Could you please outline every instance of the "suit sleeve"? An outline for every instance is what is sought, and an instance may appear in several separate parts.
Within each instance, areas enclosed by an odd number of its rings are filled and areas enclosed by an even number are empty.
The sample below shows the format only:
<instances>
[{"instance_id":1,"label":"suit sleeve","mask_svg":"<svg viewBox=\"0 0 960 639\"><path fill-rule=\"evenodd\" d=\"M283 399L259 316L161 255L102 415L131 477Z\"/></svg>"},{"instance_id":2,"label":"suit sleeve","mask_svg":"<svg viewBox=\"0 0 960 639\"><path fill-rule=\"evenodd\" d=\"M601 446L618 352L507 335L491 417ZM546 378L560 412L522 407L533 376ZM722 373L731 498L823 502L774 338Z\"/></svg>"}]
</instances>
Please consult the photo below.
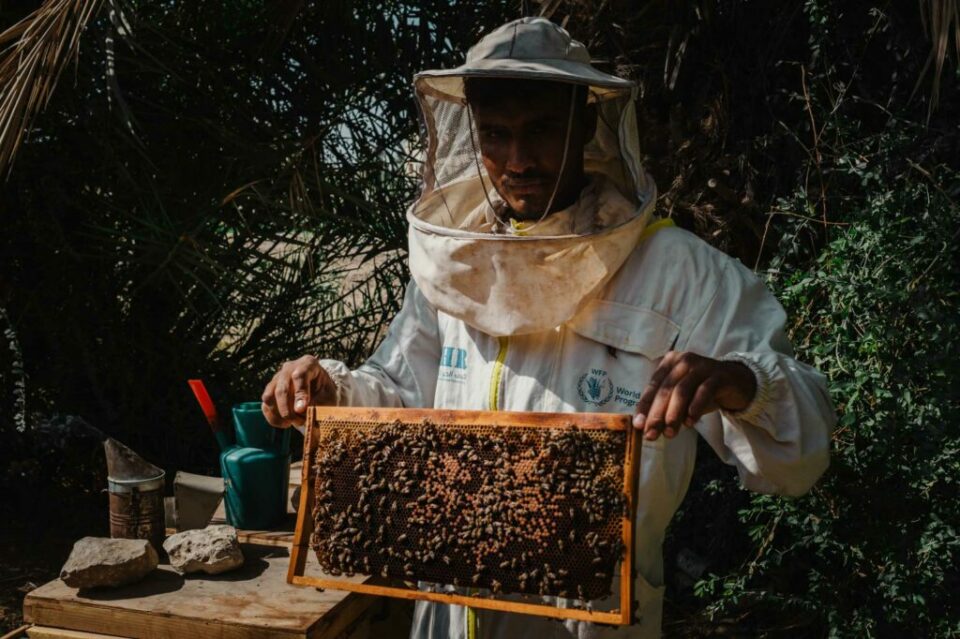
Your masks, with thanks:
<instances>
[{"instance_id":1,"label":"suit sleeve","mask_svg":"<svg viewBox=\"0 0 960 639\"><path fill-rule=\"evenodd\" d=\"M694 316L686 349L715 358L742 362L753 371L757 379L757 392L751 404L740 412L718 411L705 416L696 428L725 463L736 466L744 487L759 492L798 496L808 491L827 468L829 461L830 437L836 417L827 389L825 377L814 368L796 360L785 330L786 315L780 304L753 273L736 260L722 255L721 263L717 265L719 283L702 312Z\"/></svg>"},{"instance_id":2,"label":"suit sleeve","mask_svg":"<svg viewBox=\"0 0 960 639\"><path fill-rule=\"evenodd\" d=\"M407 287L402 308L390 324L387 335L371 357L357 369L351 371L344 363L334 360L321 360L321 364L332 377L337 387L337 405L349 406L427 408L433 405L440 354L440 343L436 310L425 299L412 279Z\"/></svg>"}]
</instances>

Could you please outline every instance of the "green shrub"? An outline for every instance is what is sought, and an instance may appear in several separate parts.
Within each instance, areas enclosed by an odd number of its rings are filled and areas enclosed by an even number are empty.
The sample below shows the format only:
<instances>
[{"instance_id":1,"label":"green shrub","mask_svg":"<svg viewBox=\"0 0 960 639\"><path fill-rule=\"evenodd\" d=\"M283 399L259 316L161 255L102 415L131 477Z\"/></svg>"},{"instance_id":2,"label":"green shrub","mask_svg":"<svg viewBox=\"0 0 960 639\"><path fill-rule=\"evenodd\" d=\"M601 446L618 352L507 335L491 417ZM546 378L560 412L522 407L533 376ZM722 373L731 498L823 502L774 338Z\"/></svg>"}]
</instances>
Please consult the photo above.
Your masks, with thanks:
<instances>
[{"instance_id":1,"label":"green shrub","mask_svg":"<svg viewBox=\"0 0 960 639\"><path fill-rule=\"evenodd\" d=\"M825 372L840 419L833 437L831 469L809 495L798 499L743 494L715 462L698 471L698 481L673 528L674 546L694 547L712 563L693 591L707 621L732 620L761 636L900 637L960 637L960 391L960 248L960 175L954 167L937 163L951 137L889 113L880 126L870 127L858 113L863 96L831 97L842 72L822 61L810 78L810 96L797 95L820 125L819 147L813 148L796 192L777 201L771 210L782 238L767 271L768 281L787 309L798 357ZM720 540L691 540L704 529L722 536Z\"/></svg>"}]
</instances>

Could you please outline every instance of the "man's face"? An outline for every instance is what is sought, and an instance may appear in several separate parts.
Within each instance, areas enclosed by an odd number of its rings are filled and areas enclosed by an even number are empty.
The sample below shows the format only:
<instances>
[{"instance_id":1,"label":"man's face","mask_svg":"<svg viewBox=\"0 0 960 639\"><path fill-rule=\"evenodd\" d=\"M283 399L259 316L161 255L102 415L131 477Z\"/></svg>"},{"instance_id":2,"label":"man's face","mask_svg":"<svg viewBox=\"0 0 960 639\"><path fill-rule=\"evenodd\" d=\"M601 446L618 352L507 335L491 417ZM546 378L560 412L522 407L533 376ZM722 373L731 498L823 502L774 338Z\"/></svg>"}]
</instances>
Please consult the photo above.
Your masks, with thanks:
<instances>
[{"instance_id":1,"label":"man's face","mask_svg":"<svg viewBox=\"0 0 960 639\"><path fill-rule=\"evenodd\" d=\"M583 186L583 146L587 142L584 108L577 108L570 133L566 165L562 168L571 99L569 86L559 85L528 95L512 95L499 99L496 104L474 105L473 110L479 135L482 161L497 191L520 220L537 220L545 213L553 191L557 189L550 212L562 209L573 203Z\"/></svg>"}]
</instances>

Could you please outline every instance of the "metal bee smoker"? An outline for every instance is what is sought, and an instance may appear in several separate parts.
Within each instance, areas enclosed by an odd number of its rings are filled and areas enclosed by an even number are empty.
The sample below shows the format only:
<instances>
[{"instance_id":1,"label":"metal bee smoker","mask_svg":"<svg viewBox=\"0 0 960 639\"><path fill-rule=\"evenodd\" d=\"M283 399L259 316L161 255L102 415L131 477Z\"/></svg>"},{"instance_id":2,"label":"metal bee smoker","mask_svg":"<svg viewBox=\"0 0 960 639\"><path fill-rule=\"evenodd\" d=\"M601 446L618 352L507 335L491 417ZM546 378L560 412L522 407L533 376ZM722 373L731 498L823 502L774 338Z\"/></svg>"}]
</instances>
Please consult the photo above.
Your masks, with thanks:
<instances>
[{"instance_id":1,"label":"metal bee smoker","mask_svg":"<svg viewBox=\"0 0 960 639\"><path fill-rule=\"evenodd\" d=\"M633 617L633 549L634 493L640 445L629 414L576 414L312 407L308 410L300 506L288 574L288 583L552 617L577 619L609 624L630 624ZM593 603L613 595L615 579L619 585L619 609L593 610ZM326 576L306 577L304 568L311 549ZM544 596L560 598L559 605L544 604ZM416 587L415 582L459 588ZM362 584L354 575L370 576Z\"/></svg>"}]
</instances>

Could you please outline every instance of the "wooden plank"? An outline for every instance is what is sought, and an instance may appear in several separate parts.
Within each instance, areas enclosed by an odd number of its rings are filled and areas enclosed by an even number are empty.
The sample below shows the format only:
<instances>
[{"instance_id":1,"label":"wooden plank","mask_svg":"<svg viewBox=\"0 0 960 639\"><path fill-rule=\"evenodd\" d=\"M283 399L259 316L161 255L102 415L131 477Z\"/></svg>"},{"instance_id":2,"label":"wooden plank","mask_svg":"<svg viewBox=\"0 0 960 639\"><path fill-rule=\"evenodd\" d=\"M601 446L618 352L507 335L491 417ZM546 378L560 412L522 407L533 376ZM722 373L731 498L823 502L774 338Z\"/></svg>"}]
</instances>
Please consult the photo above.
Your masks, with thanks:
<instances>
[{"instance_id":1,"label":"wooden plank","mask_svg":"<svg viewBox=\"0 0 960 639\"><path fill-rule=\"evenodd\" d=\"M309 639L341 639L349 634L348 630L355 625L368 610L376 600L372 597L360 594L344 598L344 602L335 615L326 615L318 620L309 630L307 635Z\"/></svg>"},{"instance_id":2,"label":"wooden plank","mask_svg":"<svg viewBox=\"0 0 960 639\"><path fill-rule=\"evenodd\" d=\"M314 527L313 516L305 516L305 513L312 513L312 505L315 500L315 490L314 483L311 479L310 468L311 464L303 464L301 479L302 483L297 521L291 551L291 559L288 567L287 582L293 584L293 577L304 575L306 560L309 553L308 543ZM316 448L315 428L311 425L305 432L304 449L303 459L308 460L314 459Z\"/></svg>"},{"instance_id":3,"label":"wooden plank","mask_svg":"<svg viewBox=\"0 0 960 639\"><path fill-rule=\"evenodd\" d=\"M282 527L285 528L289 527L291 530L249 530L241 529L237 530L238 542L243 543L268 546L290 547L293 541L293 524L295 524L295 517L289 517L289 521ZM165 533L169 536L178 532L173 528L167 528ZM210 521L212 524L225 522Z\"/></svg>"},{"instance_id":4,"label":"wooden plank","mask_svg":"<svg viewBox=\"0 0 960 639\"><path fill-rule=\"evenodd\" d=\"M313 414L317 422L334 421L390 423L398 420L407 423L418 423L424 419L441 423L455 423L459 425L484 425L537 428L562 428L573 424L582 429L628 430L632 422L632 415L617 413L554 413L428 409L394 409L382 408L313 406L308 409L307 424L311 423Z\"/></svg>"},{"instance_id":5,"label":"wooden plank","mask_svg":"<svg viewBox=\"0 0 960 639\"><path fill-rule=\"evenodd\" d=\"M238 532L238 540L242 543L247 543L261 545L285 547L290 547L293 540L293 531L260 531L244 530Z\"/></svg>"},{"instance_id":6,"label":"wooden plank","mask_svg":"<svg viewBox=\"0 0 960 639\"><path fill-rule=\"evenodd\" d=\"M25 636L24 632L30 628L30 624L25 624L3 635L0 639L20 639Z\"/></svg>"},{"instance_id":7,"label":"wooden plank","mask_svg":"<svg viewBox=\"0 0 960 639\"><path fill-rule=\"evenodd\" d=\"M129 639L118 635L107 635L99 633L94 633L42 626L31 626L27 633L29 639Z\"/></svg>"},{"instance_id":8,"label":"wooden plank","mask_svg":"<svg viewBox=\"0 0 960 639\"><path fill-rule=\"evenodd\" d=\"M619 623L626 625L632 623L634 618L634 587L635 583L634 574L635 541L634 524L637 508L635 488L637 484L637 477L642 449L640 438L643 430L631 428L627 433L626 466L624 476L624 494L627 500L627 513L623 520L622 527L622 538L624 545L624 556L621 568L621 606L620 611L622 616Z\"/></svg>"},{"instance_id":9,"label":"wooden plank","mask_svg":"<svg viewBox=\"0 0 960 639\"><path fill-rule=\"evenodd\" d=\"M619 610L607 611L590 611L583 609L558 607L546 604L535 604L512 600L464 595L453 593L426 591L413 588L404 588L378 585L371 583L352 583L337 579L294 576L292 583L307 586L346 590L353 592L412 600L422 600L440 603L547 617L559 619L574 619L598 623L621 624L623 616Z\"/></svg>"},{"instance_id":10,"label":"wooden plank","mask_svg":"<svg viewBox=\"0 0 960 639\"><path fill-rule=\"evenodd\" d=\"M287 584L285 579L289 553L285 548L244 544L245 565L238 570L214 576L200 575L181 576L164 564L139 583L116 589L78 592L57 579L29 593L24 602L24 619L37 625L104 634L118 634L135 639L184 639L209 636L221 639L285 639L298 638L331 639L357 619L372 602L372 598L331 591L320 592ZM307 566L307 573L323 577L314 561Z\"/></svg>"}]
</instances>

